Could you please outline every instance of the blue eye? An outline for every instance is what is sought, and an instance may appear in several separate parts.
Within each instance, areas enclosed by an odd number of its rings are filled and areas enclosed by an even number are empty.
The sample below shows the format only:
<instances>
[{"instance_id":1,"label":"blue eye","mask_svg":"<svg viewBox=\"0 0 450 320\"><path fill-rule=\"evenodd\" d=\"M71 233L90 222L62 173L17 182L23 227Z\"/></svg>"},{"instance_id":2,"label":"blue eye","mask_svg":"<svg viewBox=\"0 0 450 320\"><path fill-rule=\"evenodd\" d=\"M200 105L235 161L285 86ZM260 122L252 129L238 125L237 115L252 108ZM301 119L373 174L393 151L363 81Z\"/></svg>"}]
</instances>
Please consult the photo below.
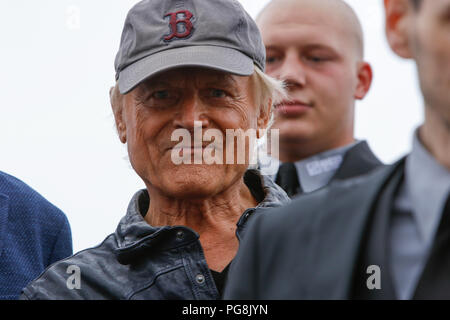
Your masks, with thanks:
<instances>
[{"instance_id":1,"label":"blue eye","mask_svg":"<svg viewBox=\"0 0 450 320\"><path fill-rule=\"evenodd\" d=\"M157 92L153 93L153 97L157 99L165 99L169 98L170 94L169 95L169 91L165 90L161 90L159 91L155 91Z\"/></svg>"},{"instance_id":2,"label":"blue eye","mask_svg":"<svg viewBox=\"0 0 450 320\"><path fill-rule=\"evenodd\" d=\"M275 57L267 57L266 62L268 64L274 63L278 61L279 59Z\"/></svg>"},{"instance_id":3,"label":"blue eye","mask_svg":"<svg viewBox=\"0 0 450 320\"><path fill-rule=\"evenodd\" d=\"M211 92L211 96L213 96L215 98L221 98L226 97L226 92L222 90L218 89L212 89Z\"/></svg>"},{"instance_id":4,"label":"blue eye","mask_svg":"<svg viewBox=\"0 0 450 320\"><path fill-rule=\"evenodd\" d=\"M318 57L310 57L309 60L314 62L318 62L322 61L322 59Z\"/></svg>"},{"instance_id":5,"label":"blue eye","mask_svg":"<svg viewBox=\"0 0 450 320\"><path fill-rule=\"evenodd\" d=\"M329 58L321 56L310 56L306 58L308 59L308 60L312 62L317 63L324 62L329 60Z\"/></svg>"}]
</instances>

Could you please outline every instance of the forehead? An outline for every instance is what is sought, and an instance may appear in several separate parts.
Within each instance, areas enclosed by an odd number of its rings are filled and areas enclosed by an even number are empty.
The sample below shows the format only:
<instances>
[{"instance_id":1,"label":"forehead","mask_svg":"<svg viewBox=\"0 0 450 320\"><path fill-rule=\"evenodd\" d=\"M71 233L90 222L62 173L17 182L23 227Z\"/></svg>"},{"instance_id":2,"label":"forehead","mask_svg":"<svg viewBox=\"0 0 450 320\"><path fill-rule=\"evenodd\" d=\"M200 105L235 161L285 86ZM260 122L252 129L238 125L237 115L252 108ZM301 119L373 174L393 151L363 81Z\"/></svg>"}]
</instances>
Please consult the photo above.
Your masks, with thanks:
<instances>
[{"instance_id":1,"label":"forehead","mask_svg":"<svg viewBox=\"0 0 450 320\"><path fill-rule=\"evenodd\" d=\"M275 5L264 12L258 20L258 25L261 31L266 46L276 46L283 47L293 45L302 45L315 44L328 46L336 49L347 47L353 42L358 35L352 24L346 21L345 14L338 14L333 10L329 10L325 7L301 2L286 2L286 3Z\"/></svg>"}]
</instances>

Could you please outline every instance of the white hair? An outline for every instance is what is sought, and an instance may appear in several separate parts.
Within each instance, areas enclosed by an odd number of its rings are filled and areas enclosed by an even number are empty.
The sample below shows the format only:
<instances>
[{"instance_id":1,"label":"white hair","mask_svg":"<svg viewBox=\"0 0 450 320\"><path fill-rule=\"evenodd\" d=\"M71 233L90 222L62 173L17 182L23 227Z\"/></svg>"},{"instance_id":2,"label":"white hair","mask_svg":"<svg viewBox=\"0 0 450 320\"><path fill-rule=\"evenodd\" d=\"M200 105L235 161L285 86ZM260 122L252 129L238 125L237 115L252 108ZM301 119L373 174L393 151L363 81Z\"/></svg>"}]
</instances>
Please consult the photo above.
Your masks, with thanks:
<instances>
[{"instance_id":1,"label":"white hair","mask_svg":"<svg viewBox=\"0 0 450 320\"><path fill-rule=\"evenodd\" d=\"M270 121L268 127L265 129L269 129L273 123L274 115L274 106L287 99L288 95L285 86L284 82L276 79L264 73L259 67L255 66L254 69L254 73L249 77L252 79L255 98L255 102L259 107L260 112L268 113L270 108Z\"/></svg>"}]
</instances>

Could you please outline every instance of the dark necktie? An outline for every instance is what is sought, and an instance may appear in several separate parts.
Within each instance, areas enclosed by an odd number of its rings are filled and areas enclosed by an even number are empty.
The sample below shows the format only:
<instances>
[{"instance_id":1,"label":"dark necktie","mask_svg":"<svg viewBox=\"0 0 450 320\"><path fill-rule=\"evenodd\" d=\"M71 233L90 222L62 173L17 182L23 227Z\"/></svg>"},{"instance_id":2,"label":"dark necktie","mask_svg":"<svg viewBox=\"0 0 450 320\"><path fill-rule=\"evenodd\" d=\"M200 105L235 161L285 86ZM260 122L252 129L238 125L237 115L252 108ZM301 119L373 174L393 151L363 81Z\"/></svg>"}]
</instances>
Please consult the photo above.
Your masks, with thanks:
<instances>
[{"instance_id":1,"label":"dark necktie","mask_svg":"<svg viewBox=\"0 0 450 320\"><path fill-rule=\"evenodd\" d=\"M301 188L299 183L298 176L295 164L291 163L283 163L279 168L275 182L282 188L283 188L290 198L302 192Z\"/></svg>"},{"instance_id":2,"label":"dark necktie","mask_svg":"<svg viewBox=\"0 0 450 320\"><path fill-rule=\"evenodd\" d=\"M423 300L433 299L437 300L450 299L450 194L445 206L434 242L431 249L430 255L426 264L422 275L417 287L414 297L414 299Z\"/></svg>"}]
</instances>

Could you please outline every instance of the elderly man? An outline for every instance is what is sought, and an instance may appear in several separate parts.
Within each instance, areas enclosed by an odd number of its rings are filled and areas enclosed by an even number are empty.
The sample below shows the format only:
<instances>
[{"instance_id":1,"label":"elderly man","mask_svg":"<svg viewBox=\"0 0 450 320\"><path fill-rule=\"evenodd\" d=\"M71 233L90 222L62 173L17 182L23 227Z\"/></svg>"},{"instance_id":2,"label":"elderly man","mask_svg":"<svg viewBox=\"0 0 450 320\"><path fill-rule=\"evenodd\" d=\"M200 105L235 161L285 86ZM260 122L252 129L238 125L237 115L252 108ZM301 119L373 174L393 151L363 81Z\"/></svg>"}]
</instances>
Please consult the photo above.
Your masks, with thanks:
<instances>
[{"instance_id":1,"label":"elderly man","mask_svg":"<svg viewBox=\"0 0 450 320\"><path fill-rule=\"evenodd\" d=\"M354 141L354 126L355 101L363 99L371 86L372 72L370 65L363 60L363 32L359 21L353 10L342 0L272 0L256 19L267 50L266 74L284 80L289 91L289 97L277 105L273 129L279 129L279 155L261 161L261 172L272 174L272 178L283 187L290 196L311 192L323 187L332 181L346 179L367 173L382 164L371 151L366 141Z\"/></svg>"},{"instance_id":2,"label":"elderly man","mask_svg":"<svg viewBox=\"0 0 450 320\"><path fill-rule=\"evenodd\" d=\"M50 203L34 190L19 179L0 171L0 299L18 299L23 288L53 263L67 257L72 254L72 240L69 222L63 212Z\"/></svg>"},{"instance_id":3,"label":"elderly man","mask_svg":"<svg viewBox=\"0 0 450 320\"><path fill-rule=\"evenodd\" d=\"M277 95L283 94L283 89L279 82L264 75L265 50L256 24L235 0L194 1L156 0L140 2L130 10L126 20L119 51L116 58L117 86L111 90L111 100L120 141L127 144L130 163L146 185L146 190L138 191L130 202L126 216L121 221L116 231L97 247L80 252L69 258L54 265L24 290L23 299L216 299L220 297L229 264L234 257L248 219L270 207L278 206L289 201L287 194L269 179L252 170L248 170L252 148L233 143L236 138L221 140L231 130L247 132L266 128L271 118L271 107ZM246 161L221 161L242 157ZM199 140L197 134L203 131L205 136ZM211 157L218 161L210 163Z\"/></svg>"},{"instance_id":4,"label":"elderly man","mask_svg":"<svg viewBox=\"0 0 450 320\"><path fill-rule=\"evenodd\" d=\"M299 198L280 212L255 219L245 238L230 274L226 297L242 299L431 299L450 299L450 73L450 0L385 0L387 39L394 52L401 57L415 60L425 103L425 121L414 134L412 152L396 164L379 170L367 176L338 183L316 193Z\"/></svg>"}]
</instances>

